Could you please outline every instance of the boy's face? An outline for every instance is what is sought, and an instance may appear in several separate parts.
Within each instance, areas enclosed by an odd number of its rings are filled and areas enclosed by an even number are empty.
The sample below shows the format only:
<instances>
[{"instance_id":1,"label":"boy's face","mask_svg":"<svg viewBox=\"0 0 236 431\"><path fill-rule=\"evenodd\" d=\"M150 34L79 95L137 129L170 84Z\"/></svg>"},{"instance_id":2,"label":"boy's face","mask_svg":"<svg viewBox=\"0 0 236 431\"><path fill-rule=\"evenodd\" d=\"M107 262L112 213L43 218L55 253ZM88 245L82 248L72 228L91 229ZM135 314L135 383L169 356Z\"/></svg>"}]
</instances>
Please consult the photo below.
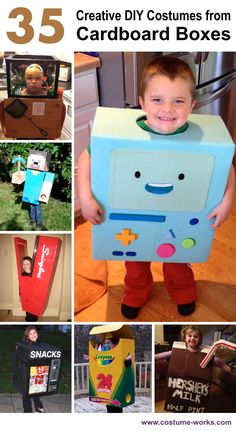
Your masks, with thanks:
<instances>
[{"instance_id":1,"label":"boy's face","mask_svg":"<svg viewBox=\"0 0 236 431\"><path fill-rule=\"evenodd\" d=\"M31 269L31 262L28 260L24 260L22 265L23 269L26 273L30 273Z\"/></svg>"},{"instance_id":2,"label":"boy's face","mask_svg":"<svg viewBox=\"0 0 236 431\"><path fill-rule=\"evenodd\" d=\"M172 133L185 124L193 108L195 103L192 99L190 83L181 77L171 80L167 77L163 75L157 75L150 79L145 92L144 99L140 98L140 102L142 109L146 112L147 118L147 125L155 131L162 134L168 134Z\"/></svg>"},{"instance_id":3,"label":"boy's face","mask_svg":"<svg viewBox=\"0 0 236 431\"><path fill-rule=\"evenodd\" d=\"M40 72L32 71L33 72L28 72L26 76L26 83L27 89L30 94L40 94L42 90L43 78L41 73Z\"/></svg>"}]
</instances>

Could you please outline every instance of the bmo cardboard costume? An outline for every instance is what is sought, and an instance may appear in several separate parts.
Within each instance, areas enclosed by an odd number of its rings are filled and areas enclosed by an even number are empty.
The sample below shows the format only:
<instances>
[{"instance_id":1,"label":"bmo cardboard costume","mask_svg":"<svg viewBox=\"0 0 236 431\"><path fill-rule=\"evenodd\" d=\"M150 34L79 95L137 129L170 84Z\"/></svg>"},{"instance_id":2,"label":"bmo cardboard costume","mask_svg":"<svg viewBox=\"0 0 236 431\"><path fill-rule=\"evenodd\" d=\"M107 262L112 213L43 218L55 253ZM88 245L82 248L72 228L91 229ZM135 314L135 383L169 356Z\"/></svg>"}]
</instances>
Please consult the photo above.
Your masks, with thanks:
<instances>
[{"instance_id":1,"label":"bmo cardboard costume","mask_svg":"<svg viewBox=\"0 0 236 431\"><path fill-rule=\"evenodd\" d=\"M176 262L204 262L208 258L214 233L207 218L210 213L222 200L234 151L234 144L220 116L200 115L190 115L188 123L190 127L183 133L172 135L160 135L142 130L135 122L145 114L140 110L109 108L98 108L96 114L92 132L91 147L92 179L92 188L95 198L104 208L104 220L102 224L93 226L93 258L99 259Z\"/></svg>"},{"instance_id":2,"label":"bmo cardboard costume","mask_svg":"<svg viewBox=\"0 0 236 431\"><path fill-rule=\"evenodd\" d=\"M89 397L90 401L108 404L120 407L124 407L133 404L135 399L134 386L134 367L133 360L129 360L129 364L126 363L126 358L131 355L133 359L135 347L133 337L127 325L103 325L95 327L90 331L90 335L94 335L99 336L103 340L108 336L116 339L117 343L112 349L103 351L96 346L92 339L89 341Z\"/></svg>"}]
</instances>

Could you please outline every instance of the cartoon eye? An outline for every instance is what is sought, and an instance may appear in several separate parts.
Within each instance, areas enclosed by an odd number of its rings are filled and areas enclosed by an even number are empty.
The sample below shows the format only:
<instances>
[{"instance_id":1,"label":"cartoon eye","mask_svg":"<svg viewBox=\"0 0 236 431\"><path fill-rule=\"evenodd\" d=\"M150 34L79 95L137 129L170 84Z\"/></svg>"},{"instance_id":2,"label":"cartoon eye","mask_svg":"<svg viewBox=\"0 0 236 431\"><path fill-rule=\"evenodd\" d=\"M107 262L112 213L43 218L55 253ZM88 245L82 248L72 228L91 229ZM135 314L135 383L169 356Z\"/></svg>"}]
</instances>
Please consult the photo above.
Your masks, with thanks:
<instances>
[{"instance_id":1,"label":"cartoon eye","mask_svg":"<svg viewBox=\"0 0 236 431\"><path fill-rule=\"evenodd\" d=\"M182 173L180 173L178 177L179 180L183 180L185 177L186 176Z\"/></svg>"},{"instance_id":2,"label":"cartoon eye","mask_svg":"<svg viewBox=\"0 0 236 431\"><path fill-rule=\"evenodd\" d=\"M141 176L141 175L140 171L136 171L134 175L135 175L136 178L140 178Z\"/></svg>"}]
</instances>

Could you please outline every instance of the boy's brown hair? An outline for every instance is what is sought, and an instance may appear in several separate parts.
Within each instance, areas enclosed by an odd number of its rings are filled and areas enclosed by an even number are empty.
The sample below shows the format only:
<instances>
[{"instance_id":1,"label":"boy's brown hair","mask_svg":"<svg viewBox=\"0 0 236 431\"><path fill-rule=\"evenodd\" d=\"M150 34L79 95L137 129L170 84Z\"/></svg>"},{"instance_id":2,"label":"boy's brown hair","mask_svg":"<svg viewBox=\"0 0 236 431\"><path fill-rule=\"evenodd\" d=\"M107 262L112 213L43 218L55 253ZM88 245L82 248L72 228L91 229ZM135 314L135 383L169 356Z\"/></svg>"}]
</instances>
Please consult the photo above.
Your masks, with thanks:
<instances>
[{"instance_id":1,"label":"boy's brown hair","mask_svg":"<svg viewBox=\"0 0 236 431\"><path fill-rule=\"evenodd\" d=\"M192 70L188 64L184 61L176 57L168 56L163 56L153 61L146 66L143 71L142 74L140 86L140 97L144 100L145 93L149 82L154 76L163 75L167 77L171 80L173 80L179 77L184 79L190 83L191 89L191 94L194 101L195 95L196 83L194 75Z\"/></svg>"},{"instance_id":2,"label":"boy's brown hair","mask_svg":"<svg viewBox=\"0 0 236 431\"><path fill-rule=\"evenodd\" d=\"M29 256L25 256L22 261L23 261L23 262L27 260L28 261L32 263L32 258Z\"/></svg>"}]
</instances>

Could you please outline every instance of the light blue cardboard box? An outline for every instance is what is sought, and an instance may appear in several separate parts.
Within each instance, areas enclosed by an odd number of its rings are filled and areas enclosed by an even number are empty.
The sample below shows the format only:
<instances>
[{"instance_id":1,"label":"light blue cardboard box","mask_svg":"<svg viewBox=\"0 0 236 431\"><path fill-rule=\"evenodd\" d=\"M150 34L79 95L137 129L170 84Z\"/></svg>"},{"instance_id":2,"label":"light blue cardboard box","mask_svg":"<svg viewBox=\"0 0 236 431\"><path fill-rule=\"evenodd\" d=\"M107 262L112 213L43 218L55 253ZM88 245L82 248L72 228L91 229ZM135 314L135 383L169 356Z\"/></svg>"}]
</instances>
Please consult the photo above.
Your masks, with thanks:
<instances>
[{"instance_id":1,"label":"light blue cardboard box","mask_svg":"<svg viewBox=\"0 0 236 431\"><path fill-rule=\"evenodd\" d=\"M137 119L143 116L144 112L140 110L109 108L98 107L92 130L91 144L92 188L94 196L104 209L104 220L102 224L93 226L93 259L177 262L205 262L209 255L214 233L207 218L210 213L222 200L234 152L234 144L224 123L219 116L192 114L188 120L189 128L183 133L172 135L159 135L142 130L136 123Z\"/></svg>"}]
</instances>

